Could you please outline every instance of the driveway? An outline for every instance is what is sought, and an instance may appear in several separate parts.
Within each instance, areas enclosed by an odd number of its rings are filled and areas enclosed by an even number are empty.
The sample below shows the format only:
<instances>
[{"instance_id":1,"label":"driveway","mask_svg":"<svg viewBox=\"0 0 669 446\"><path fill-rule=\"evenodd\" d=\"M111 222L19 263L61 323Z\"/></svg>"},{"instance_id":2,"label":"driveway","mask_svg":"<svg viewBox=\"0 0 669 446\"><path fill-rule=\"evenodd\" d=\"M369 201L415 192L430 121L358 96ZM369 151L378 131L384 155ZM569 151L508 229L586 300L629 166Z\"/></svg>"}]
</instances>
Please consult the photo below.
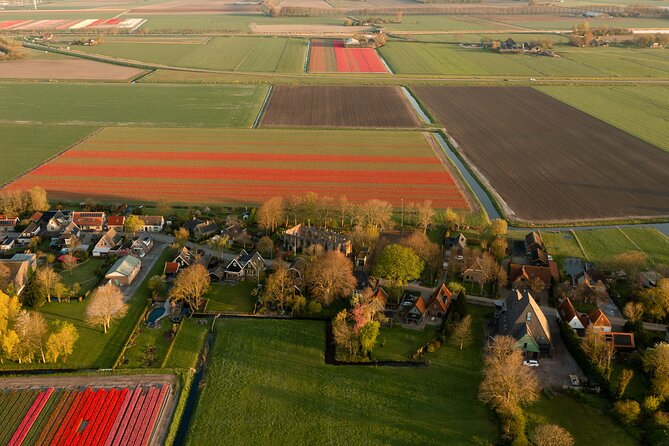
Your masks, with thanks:
<instances>
[{"instance_id":1,"label":"driveway","mask_svg":"<svg viewBox=\"0 0 669 446\"><path fill-rule=\"evenodd\" d=\"M577 375L580 380L583 374L580 368L567 349L560 335L559 327L553 311L546 314L554 347L553 355L550 359L545 357L539 359L539 367L535 368L541 387L561 387L564 385L570 385L569 374Z\"/></svg>"},{"instance_id":2,"label":"driveway","mask_svg":"<svg viewBox=\"0 0 669 446\"><path fill-rule=\"evenodd\" d=\"M162 253L167 246L167 244L159 242L158 240L154 238L154 247L145 257L141 259L141 269L134 281L128 286L122 289L125 301L129 301L150 273Z\"/></svg>"}]
</instances>

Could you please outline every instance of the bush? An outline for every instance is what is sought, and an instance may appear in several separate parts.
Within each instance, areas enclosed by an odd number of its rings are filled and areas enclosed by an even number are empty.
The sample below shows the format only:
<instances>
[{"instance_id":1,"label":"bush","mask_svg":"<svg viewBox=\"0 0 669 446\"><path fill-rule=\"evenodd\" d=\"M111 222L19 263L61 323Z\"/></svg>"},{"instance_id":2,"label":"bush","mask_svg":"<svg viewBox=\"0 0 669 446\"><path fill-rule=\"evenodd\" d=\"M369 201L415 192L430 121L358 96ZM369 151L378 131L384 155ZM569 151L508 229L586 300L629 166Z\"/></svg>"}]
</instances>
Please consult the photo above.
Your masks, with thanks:
<instances>
[{"instance_id":1,"label":"bush","mask_svg":"<svg viewBox=\"0 0 669 446\"><path fill-rule=\"evenodd\" d=\"M647 413L650 414L656 411L659 407L661 403L661 402L660 398L654 395L650 395L645 398L642 403L643 410Z\"/></svg>"},{"instance_id":2,"label":"bush","mask_svg":"<svg viewBox=\"0 0 669 446\"><path fill-rule=\"evenodd\" d=\"M633 400L625 400L623 401L619 401L614 404L614 412L620 421L625 424L629 425L633 424L638 420L641 410L640 406L638 402Z\"/></svg>"},{"instance_id":3,"label":"bush","mask_svg":"<svg viewBox=\"0 0 669 446\"><path fill-rule=\"evenodd\" d=\"M321 313L322 311L322 305L318 302L314 301L310 301L307 305L306 312L307 314L312 315L317 315Z\"/></svg>"},{"instance_id":4,"label":"bush","mask_svg":"<svg viewBox=\"0 0 669 446\"><path fill-rule=\"evenodd\" d=\"M439 349L441 346L441 342L438 340L434 340L427 345L427 351L430 353L432 353Z\"/></svg>"},{"instance_id":5,"label":"bush","mask_svg":"<svg viewBox=\"0 0 669 446\"><path fill-rule=\"evenodd\" d=\"M521 409L518 409L511 414L500 414L506 439L511 446L528 446L529 442L525 434L526 426L526 419Z\"/></svg>"}]
</instances>

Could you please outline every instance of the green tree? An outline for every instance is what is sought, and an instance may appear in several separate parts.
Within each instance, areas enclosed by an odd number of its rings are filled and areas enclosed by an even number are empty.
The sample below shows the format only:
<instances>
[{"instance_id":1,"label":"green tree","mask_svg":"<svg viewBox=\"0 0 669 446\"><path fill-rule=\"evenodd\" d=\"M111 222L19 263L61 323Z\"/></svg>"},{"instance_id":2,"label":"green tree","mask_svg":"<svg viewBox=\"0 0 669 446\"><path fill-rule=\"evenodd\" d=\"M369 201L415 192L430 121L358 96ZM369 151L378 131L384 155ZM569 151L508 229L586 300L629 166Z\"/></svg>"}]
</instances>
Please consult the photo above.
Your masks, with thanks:
<instances>
[{"instance_id":1,"label":"green tree","mask_svg":"<svg viewBox=\"0 0 669 446\"><path fill-rule=\"evenodd\" d=\"M669 344L665 343L660 343L651 348L647 349L643 357L643 362L644 370L651 378L651 388L654 394L658 396L663 400L669 397Z\"/></svg>"},{"instance_id":2,"label":"green tree","mask_svg":"<svg viewBox=\"0 0 669 446\"><path fill-rule=\"evenodd\" d=\"M373 348L376 342L380 328L380 323L377 321L370 321L363 326L358 332L361 348L364 355L368 354Z\"/></svg>"},{"instance_id":3,"label":"green tree","mask_svg":"<svg viewBox=\"0 0 669 446\"><path fill-rule=\"evenodd\" d=\"M58 320L54 322L54 331L47 337L46 357L48 362L57 362L58 359L62 357L64 362L66 362L68 356L72 354L75 344L79 337L79 335L75 327L72 323Z\"/></svg>"},{"instance_id":4,"label":"green tree","mask_svg":"<svg viewBox=\"0 0 669 446\"><path fill-rule=\"evenodd\" d=\"M186 244L189 238L189 233L187 229L182 227L182 228L177 229L174 234L175 239L175 243L181 248L183 248Z\"/></svg>"},{"instance_id":5,"label":"green tree","mask_svg":"<svg viewBox=\"0 0 669 446\"><path fill-rule=\"evenodd\" d=\"M141 228L145 226L145 222L136 215L129 215L125 220L124 225L124 231L130 233L134 236Z\"/></svg>"},{"instance_id":6,"label":"green tree","mask_svg":"<svg viewBox=\"0 0 669 446\"><path fill-rule=\"evenodd\" d=\"M399 284L405 283L419 278L424 268L424 263L413 249L396 244L389 244L383 250L378 260L374 269L374 274L378 277L384 278Z\"/></svg>"},{"instance_id":7,"label":"green tree","mask_svg":"<svg viewBox=\"0 0 669 446\"><path fill-rule=\"evenodd\" d=\"M165 277L160 275L153 275L149 280L147 285L152 294L153 299L156 299L160 294L162 292L166 289Z\"/></svg>"},{"instance_id":8,"label":"green tree","mask_svg":"<svg viewBox=\"0 0 669 446\"><path fill-rule=\"evenodd\" d=\"M641 411L640 406L638 402L633 400L626 400L622 401L619 401L614 404L614 411L618 418L625 424L634 424L637 420Z\"/></svg>"},{"instance_id":9,"label":"green tree","mask_svg":"<svg viewBox=\"0 0 669 446\"><path fill-rule=\"evenodd\" d=\"M618 381L616 392L616 396L619 400L623 396L628 385L632 378L633 378L634 374L633 370L625 368L622 371Z\"/></svg>"}]
</instances>

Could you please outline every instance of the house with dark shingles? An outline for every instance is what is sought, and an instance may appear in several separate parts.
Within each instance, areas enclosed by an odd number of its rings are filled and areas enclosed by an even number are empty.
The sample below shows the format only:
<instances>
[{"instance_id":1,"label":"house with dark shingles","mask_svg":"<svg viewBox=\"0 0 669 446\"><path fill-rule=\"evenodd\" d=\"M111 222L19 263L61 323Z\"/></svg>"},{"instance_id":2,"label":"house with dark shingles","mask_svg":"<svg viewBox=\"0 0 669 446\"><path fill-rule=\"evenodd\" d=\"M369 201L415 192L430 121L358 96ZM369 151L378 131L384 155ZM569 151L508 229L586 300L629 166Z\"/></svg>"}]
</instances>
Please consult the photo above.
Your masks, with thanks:
<instances>
[{"instance_id":1,"label":"house with dark shingles","mask_svg":"<svg viewBox=\"0 0 669 446\"><path fill-rule=\"evenodd\" d=\"M467 239L461 232L454 236L445 238L445 243L444 245L446 250L450 250L451 248L456 247L460 252L466 248Z\"/></svg>"},{"instance_id":2,"label":"house with dark shingles","mask_svg":"<svg viewBox=\"0 0 669 446\"><path fill-rule=\"evenodd\" d=\"M553 348L550 331L547 319L529 291L514 290L506 300L498 319L499 327L499 334L513 337L517 342L517 347L525 352L526 358L535 359L545 355L550 356Z\"/></svg>"},{"instance_id":3,"label":"house with dark shingles","mask_svg":"<svg viewBox=\"0 0 669 446\"><path fill-rule=\"evenodd\" d=\"M152 237L148 235L141 235L134 238L130 247L131 255L136 256L142 258L146 256L152 249L154 245L154 241Z\"/></svg>"},{"instance_id":4,"label":"house with dark shingles","mask_svg":"<svg viewBox=\"0 0 669 446\"><path fill-rule=\"evenodd\" d=\"M16 240L15 238L8 236L0 236L0 251L7 251L13 248Z\"/></svg>"},{"instance_id":5,"label":"house with dark shingles","mask_svg":"<svg viewBox=\"0 0 669 446\"><path fill-rule=\"evenodd\" d=\"M58 234L64 230L71 221L72 211L64 210L50 210L43 213L39 222L42 230L48 233Z\"/></svg>"},{"instance_id":6,"label":"house with dark shingles","mask_svg":"<svg viewBox=\"0 0 669 446\"><path fill-rule=\"evenodd\" d=\"M38 236L41 232L41 227L38 223L32 222L22 231L17 240L19 243L26 244L30 242L32 238Z\"/></svg>"},{"instance_id":7,"label":"house with dark shingles","mask_svg":"<svg viewBox=\"0 0 669 446\"><path fill-rule=\"evenodd\" d=\"M185 268L196 262L197 258L187 247L183 247L179 252L172 263L177 263L179 266L179 268Z\"/></svg>"},{"instance_id":8,"label":"house with dark shingles","mask_svg":"<svg viewBox=\"0 0 669 446\"><path fill-rule=\"evenodd\" d=\"M286 230L283 235L283 241L284 249L292 251L295 253L299 250L303 251L308 248L315 245L320 245L327 251L338 251L348 255L352 253L352 243L349 237L335 232L299 224Z\"/></svg>"},{"instance_id":9,"label":"house with dark shingles","mask_svg":"<svg viewBox=\"0 0 669 446\"><path fill-rule=\"evenodd\" d=\"M51 249L65 249L69 250L77 246L80 241L81 231L79 227L73 222L70 222L65 228L59 236L52 238L50 245Z\"/></svg>"},{"instance_id":10,"label":"house with dark shingles","mask_svg":"<svg viewBox=\"0 0 669 446\"><path fill-rule=\"evenodd\" d=\"M248 277L258 278L260 273L265 270L265 262L261 255L257 251L250 254L246 250L242 250L239 256L231 261L227 266L225 270L226 277L236 279Z\"/></svg>"},{"instance_id":11,"label":"house with dark shingles","mask_svg":"<svg viewBox=\"0 0 669 446\"><path fill-rule=\"evenodd\" d=\"M424 296L419 296L404 317L404 322L408 324L420 325L424 323L428 325L438 325L442 323L443 319L446 315L448 309L453 298L452 293L443 282L431 295L427 300Z\"/></svg>"},{"instance_id":12,"label":"house with dark shingles","mask_svg":"<svg viewBox=\"0 0 669 446\"><path fill-rule=\"evenodd\" d=\"M230 247L235 243L242 243L243 239L247 236L247 232L246 228L239 224L233 224L228 226L221 230L221 236L228 236L228 243Z\"/></svg>"},{"instance_id":13,"label":"house with dark shingles","mask_svg":"<svg viewBox=\"0 0 669 446\"><path fill-rule=\"evenodd\" d=\"M210 237L214 235L218 232L218 225L212 220L203 220L195 218L185 223L183 227L188 230L190 234L197 238L201 239Z\"/></svg>"}]
</instances>

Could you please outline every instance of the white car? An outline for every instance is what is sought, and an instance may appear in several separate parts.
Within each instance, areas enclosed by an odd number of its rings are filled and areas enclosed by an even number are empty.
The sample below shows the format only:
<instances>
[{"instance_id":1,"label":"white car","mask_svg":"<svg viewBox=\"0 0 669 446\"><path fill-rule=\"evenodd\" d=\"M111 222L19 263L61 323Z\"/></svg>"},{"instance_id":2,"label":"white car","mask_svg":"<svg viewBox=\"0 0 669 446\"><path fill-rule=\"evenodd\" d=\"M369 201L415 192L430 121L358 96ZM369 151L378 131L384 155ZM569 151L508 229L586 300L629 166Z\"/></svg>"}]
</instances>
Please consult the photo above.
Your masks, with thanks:
<instances>
[{"instance_id":1,"label":"white car","mask_svg":"<svg viewBox=\"0 0 669 446\"><path fill-rule=\"evenodd\" d=\"M523 360L523 365L530 367L538 367L539 365L538 361L534 360L525 360L524 362Z\"/></svg>"}]
</instances>

